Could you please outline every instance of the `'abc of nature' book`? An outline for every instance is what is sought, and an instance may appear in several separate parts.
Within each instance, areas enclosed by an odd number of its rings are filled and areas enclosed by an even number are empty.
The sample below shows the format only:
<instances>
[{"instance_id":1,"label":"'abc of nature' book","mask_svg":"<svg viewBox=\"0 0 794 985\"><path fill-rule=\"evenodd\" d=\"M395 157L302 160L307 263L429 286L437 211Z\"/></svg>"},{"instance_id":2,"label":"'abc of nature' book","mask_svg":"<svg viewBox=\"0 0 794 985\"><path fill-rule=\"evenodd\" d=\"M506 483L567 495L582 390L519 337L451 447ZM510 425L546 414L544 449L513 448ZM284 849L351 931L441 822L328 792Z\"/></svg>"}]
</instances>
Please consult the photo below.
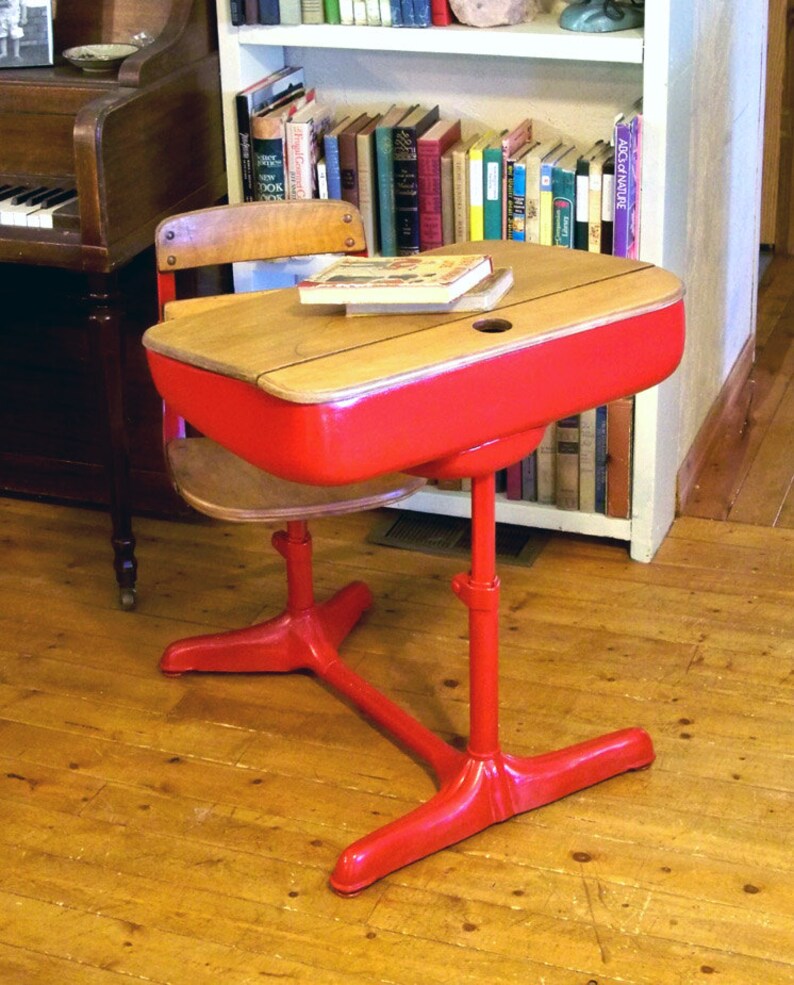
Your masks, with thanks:
<instances>
[{"instance_id":1,"label":"'abc of nature' book","mask_svg":"<svg viewBox=\"0 0 794 985\"><path fill-rule=\"evenodd\" d=\"M487 255L455 256L437 256L416 255L409 257L344 257L331 264L328 268L298 284L300 302L309 304L392 303L448 302L458 297L489 275L493 271L492 258Z\"/></svg>"}]
</instances>

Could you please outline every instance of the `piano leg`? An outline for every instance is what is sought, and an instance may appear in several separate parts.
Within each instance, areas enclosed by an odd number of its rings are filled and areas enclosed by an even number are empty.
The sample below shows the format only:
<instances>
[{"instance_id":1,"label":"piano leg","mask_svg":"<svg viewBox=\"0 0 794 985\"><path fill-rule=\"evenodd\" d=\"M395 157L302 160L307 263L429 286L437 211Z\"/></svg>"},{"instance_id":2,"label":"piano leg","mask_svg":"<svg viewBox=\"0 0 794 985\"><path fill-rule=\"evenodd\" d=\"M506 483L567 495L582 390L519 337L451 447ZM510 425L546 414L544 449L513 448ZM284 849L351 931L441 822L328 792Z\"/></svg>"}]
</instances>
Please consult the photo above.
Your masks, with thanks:
<instances>
[{"instance_id":1,"label":"piano leg","mask_svg":"<svg viewBox=\"0 0 794 985\"><path fill-rule=\"evenodd\" d=\"M129 452L125 418L122 327L123 304L116 277L111 275L93 275L89 278L87 295L89 334L92 356L99 387L99 422L104 432L105 458L112 528L111 542L114 550L114 568L119 589L120 605L125 609L134 608L137 565L135 554L135 539L132 531Z\"/></svg>"}]
</instances>

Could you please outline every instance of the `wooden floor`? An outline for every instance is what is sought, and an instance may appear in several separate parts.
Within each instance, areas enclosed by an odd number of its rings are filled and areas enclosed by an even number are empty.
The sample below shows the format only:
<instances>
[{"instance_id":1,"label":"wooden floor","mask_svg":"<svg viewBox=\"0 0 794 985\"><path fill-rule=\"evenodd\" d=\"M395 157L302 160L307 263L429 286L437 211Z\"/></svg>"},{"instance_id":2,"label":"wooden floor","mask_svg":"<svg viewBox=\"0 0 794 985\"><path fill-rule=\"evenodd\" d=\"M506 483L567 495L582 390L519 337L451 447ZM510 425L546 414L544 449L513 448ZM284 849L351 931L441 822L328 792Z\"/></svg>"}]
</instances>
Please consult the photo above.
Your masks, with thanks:
<instances>
[{"instance_id":1,"label":"wooden floor","mask_svg":"<svg viewBox=\"0 0 794 985\"><path fill-rule=\"evenodd\" d=\"M775 257L762 276L759 297L755 363L750 378L738 399L734 400L695 488L682 507L686 515L794 529L794 257Z\"/></svg>"},{"instance_id":2,"label":"wooden floor","mask_svg":"<svg viewBox=\"0 0 794 985\"><path fill-rule=\"evenodd\" d=\"M431 795L433 785L424 770L309 676L162 676L155 669L163 646L181 636L245 624L277 609L282 597L281 564L268 547L268 531L201 522L138 521L139 605L131 614L117 609L103 513L0 499L0 843L0 983L11 985L243 985L271 981L317 985L688 985L792 985L794 963L794 530L682 517L650 566L631 562L621 544L554 536L532 568L502 565L502 736L506 750L537 753L631 724L648 728L658 756L650 770L619 777L507 822L394 874L350 900L328 890L328 874L344 845ZM372 514L314 524L318 594L362 575L372 586L377 603L343 647L348 661L451 742L467 733L466 613L448 586L463 562L367 544Z\"/></svg>"}]
</instances>

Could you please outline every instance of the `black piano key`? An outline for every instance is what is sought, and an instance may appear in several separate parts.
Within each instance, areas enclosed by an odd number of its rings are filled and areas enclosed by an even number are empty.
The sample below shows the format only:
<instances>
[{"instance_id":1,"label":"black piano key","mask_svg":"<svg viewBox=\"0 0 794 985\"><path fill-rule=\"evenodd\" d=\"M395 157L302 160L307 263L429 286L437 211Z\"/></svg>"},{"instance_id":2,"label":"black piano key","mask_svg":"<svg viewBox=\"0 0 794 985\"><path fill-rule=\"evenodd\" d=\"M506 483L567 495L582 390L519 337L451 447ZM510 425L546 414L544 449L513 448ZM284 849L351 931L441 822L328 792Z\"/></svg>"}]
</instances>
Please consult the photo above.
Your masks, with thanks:
<instances>
[{"instance_id":1,"label":"black piano key","mask_svg":"<svg viewBox=\"0 0 794 985\"><path fill-rule=\"evenodd\" d=\"M47 208L50 208L66 202L76 197L76 192L73 188L61 191L50 199L47 203Z\"/></svg>"},{"instance_id":2,"label":"black piano key","mask_svg":"<svg viewBox=\"0 0 794 985\"><path fill-rule=\"evenodd\" d=\"M5 203L14 196L22 193L26 190L27 186L21 185L17 185L8 188L6 192L3 193L2 198L0 198L0 204Z\"/></svg>"},{"instance_id":3,"label":"black piano key","mask_svg":"<svg viewBox=\"0 0 794 985\"><path fill-rule=\"evenodd\" d=\"M30 198L28 204L33 205L41 204L43 208L50 198L61 193L64 189L60 187L55 188L50 188L40 192Z\"/></svg>"},{"instance_id":4,"label":"black piano key","mask_svg":"<svg viewBox=\"0 0 794 985\"><path fill-rule=\"evenodd\" d=\"M12 196L9 204L16 205L25 204L33 195L47 191L47 186L36 186L38 187L28 188L24 191Z\"/></svg>"}]
</instances>

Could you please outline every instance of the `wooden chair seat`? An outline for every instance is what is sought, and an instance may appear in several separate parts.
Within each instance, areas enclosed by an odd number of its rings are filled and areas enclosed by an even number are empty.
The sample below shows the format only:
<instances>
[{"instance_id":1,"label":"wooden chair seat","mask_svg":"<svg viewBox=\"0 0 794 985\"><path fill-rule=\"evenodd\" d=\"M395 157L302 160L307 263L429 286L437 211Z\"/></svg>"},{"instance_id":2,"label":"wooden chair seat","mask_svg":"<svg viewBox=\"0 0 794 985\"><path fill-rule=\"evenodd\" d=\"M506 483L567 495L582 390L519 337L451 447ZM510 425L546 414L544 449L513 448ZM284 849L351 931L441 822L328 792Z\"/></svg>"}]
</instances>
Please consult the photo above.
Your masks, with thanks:
<instances>
[{"instance_id":1,"label":"wooden chair seat","mask_svg":"<svg viewBox=\"0 0 794 985\"><path fill-rule=\"evenodd\" d=\"M265 522L271 520L305 520L371 509L393 503L408 496L423 486L425 479L404 474L392 474L355 484L335 487L312 486L278 478L251 465L210 439L203 437L189 437L171 441L167 446L168 462L174 484L184 499L197 510L214 518L235 522Z\"/></svg>"}]
</instances>

